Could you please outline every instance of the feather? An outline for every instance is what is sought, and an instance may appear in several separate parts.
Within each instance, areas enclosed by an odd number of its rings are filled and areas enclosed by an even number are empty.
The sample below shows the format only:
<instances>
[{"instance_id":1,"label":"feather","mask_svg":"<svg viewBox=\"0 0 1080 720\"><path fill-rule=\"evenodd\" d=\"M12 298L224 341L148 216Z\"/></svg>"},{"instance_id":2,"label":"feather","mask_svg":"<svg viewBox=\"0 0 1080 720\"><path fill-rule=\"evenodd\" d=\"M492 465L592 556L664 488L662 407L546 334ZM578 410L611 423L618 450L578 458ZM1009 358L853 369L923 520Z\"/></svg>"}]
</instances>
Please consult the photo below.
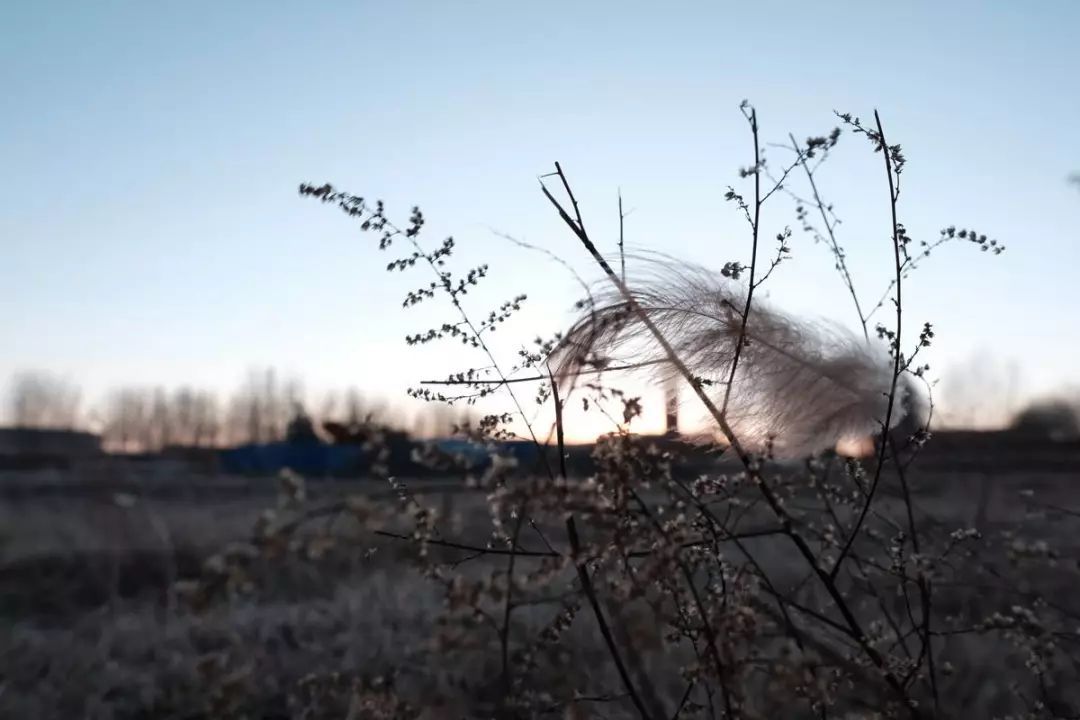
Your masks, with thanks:
<instances>
[{"instance_id":1,"label":"feather","mask_svg":"<svg viewBox=\"0 0 1080 720\"><path fill-rule=\"evenodd\" d=\"M746 329L745 341L727 403L726 419L740 442L750 450L762 451L769 447L777 457L802 457L879 432L885 417L893 369L890 354L880 343L869 343L840 326L820 320L799 319L782 312L755 298ZM660 256L638 258L639 276L626 281L632 298L668 341L690 371L704 382L706 393L722 408L741 330L747 286L701 267ZM599 287L550 359L561 383L587 369L604 368L617 360L647 367L660 380L676 372L662 348L617 287L609 281ZM911 400L909 383L900 382L890 426L896 424Z\"/></svg>"}]
</instances>

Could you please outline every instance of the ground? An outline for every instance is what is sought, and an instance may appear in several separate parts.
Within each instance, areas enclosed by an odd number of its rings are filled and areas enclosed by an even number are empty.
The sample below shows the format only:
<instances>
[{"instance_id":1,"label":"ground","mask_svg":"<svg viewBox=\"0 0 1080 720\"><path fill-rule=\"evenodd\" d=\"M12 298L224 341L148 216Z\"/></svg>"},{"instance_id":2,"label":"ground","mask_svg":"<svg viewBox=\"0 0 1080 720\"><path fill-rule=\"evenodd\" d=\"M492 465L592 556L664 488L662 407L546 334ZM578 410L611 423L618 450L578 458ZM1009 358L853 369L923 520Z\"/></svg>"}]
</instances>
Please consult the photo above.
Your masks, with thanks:
<instances>
[{"instance_id":1,"label":"ground","mask_svg":"<svg viewBox=\"0 0 1080 720\"><path fill-rule=\"evenodd\" d=\"M130 466L119 462L75 472L8 473L0 476L0 718L189 718L222 716L239 702L245 717L325 717L305 694L303 682L322 682L335 673L373 678L392 669L432 662L442 596L439 586L418 573L403 541L367 536L359 528L333 527L346 542L318 557L291 557L259 574L257 589L192 613L176 591L178 580L198 576L207 560L231 544L249 539L261 513L280 502L277 479L196 476L181 466L157 465ZM1047 527L1048 514L1061 521L1061 514L1038 506L1071 506L1076 475L1062 472L987 471L945 472L912 473L920 511L951 527L977 527L986 533ZM444 481L426 496L456 534L482 542L485 513L482 498ZM396 495L380 480L308 481L308 504L316 506L359 494L377 505L396 507ZM597 694L618 686L617 679L602 668L608 665L594 629L574 627L581 639L568 662L596 673ZM415 693L441 696L463 676L471 676L471 692L483 695L485 679L497 671L478 659L476 667L430 672ZM978 668L949 682L969 684L972 701L993 704L995 691ZM1075 532L1049 538L1066 565L1080 556L1080 539ZM790 553L778 547L765 553L782 575ZM525 612L522 633L541 626L548 617L538 610L535 619ZM969 639L956 640L952 651L970 656ZM1073 566L1060 582L1072 582L1077 576ZM405 483L422 494L425 485ZM959 608L967 596L953 594ZM1062 586L1063 596L1080 588Z\"/></svg>"}]
</instances>

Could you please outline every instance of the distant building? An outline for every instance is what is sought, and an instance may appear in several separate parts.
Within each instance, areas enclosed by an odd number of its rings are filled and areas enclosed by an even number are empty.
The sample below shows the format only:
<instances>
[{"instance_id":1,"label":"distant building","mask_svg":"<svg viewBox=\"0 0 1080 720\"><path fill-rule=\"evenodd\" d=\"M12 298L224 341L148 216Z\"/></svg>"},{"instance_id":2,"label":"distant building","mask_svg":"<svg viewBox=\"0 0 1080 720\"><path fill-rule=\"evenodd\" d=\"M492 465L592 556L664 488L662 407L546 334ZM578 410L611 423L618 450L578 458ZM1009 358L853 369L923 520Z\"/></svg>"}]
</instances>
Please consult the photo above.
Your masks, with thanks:
<instances>
[{"instance_id":1,"label":"distant building","mask_svg":"<svg viewBox=\"0 0 1080 720\"><path fill-rule=\"evenodd\" d=\"M69 466L75 461L93 458L102 455L101 436L86 432L70 430L27 428L0 428L0 467L30 468L34 467Z\"/></svg>"}]
</instances>

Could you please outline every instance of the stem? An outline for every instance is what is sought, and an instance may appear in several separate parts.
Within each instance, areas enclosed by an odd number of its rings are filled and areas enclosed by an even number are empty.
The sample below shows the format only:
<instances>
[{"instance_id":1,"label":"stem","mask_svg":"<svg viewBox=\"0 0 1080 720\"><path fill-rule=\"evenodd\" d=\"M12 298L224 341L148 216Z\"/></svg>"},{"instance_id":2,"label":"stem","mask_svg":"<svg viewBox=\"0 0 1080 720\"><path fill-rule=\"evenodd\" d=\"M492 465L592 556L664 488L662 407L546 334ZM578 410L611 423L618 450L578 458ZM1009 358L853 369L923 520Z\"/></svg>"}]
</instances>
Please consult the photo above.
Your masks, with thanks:
<instances>
[{"instance_id":1,"label":"stem","mask_svg":"<svg viewBox=\"0 0 1080 720\"><path fill-rule=\"evenodd\" d=\"M789 134L798 158L807 176L810 187L812 191L815 203L821 215L829 240L831 250L836 258L844 283L852 297L865 338L869 341L869 335L867 325L867 319L864 315L850 273L846 264L845 256L835 236L833 225L829 220L826 211L825 205L819 193L814 176L793 134Z\"/></svg>"},{"instance_id":2,"label":"stem","mask_svg":"<svg viewBox=\"0 0 1080 720\"><path fill-rule=\"evenodd\" d=\"M647 719L650 715L643 703L630 677L599 603L585 562L580 558L581 546L574 518L571 514L566 520L566 528L573 558L582 588L590 605L602 636L625 688L640 716ZM557 383L552 379L553 402L555 407L557 441L561 479L566 480L565 445L563 418L563 409Z\"/></svg>"},{"instance_id":3,"label":"stem","mask_svg":"<svg viewBox=\"0 0 1080 720\"><path fill-rule=\"evenodd\" d=\"M619 226L619 240L618 245L619 249L620 261L621 278L625 284L626 278L626 269L624 245L624 223L625 215L623 211L623 206L621 193L621 189L618 194Z\"/></svg>"},{"instance_id":4,"label":"stem","mask_svg":"<svg viewBox=\"0 0 1080 720\"><path fill-rule=\"evenodd\" d=\"M741 321L739 337L736 345L722 407L720 413L726 417L731 395L732 386L746 338L746 334L755 286L759 232L760 214L762 203L760 188L760 181L761 171L759 137L756 110L752 110L749 119L753 138L755 163L754 168L754 191L755 195L753 219L751 223L752 237L751 262L749 270L748 288Z\"/></svg>"},{"instance_id":5,"label":"stem","mask_svg":"<svg viewBox=\"0 0 1080 720\"><path fill-rule=\"evenodd\" d=\"M887 440L895 404L896 392L901 370L902 297L902 264L897 209L898 196L894 186L894 176L890 151L886 141L879 114L875 109L875 118L888 181L892 228L892 236L895 264L895 288L896 328L892 349L894 364L876 467L874 477L859 516L830 574L832 578L836 577L844 560L858 535L864 522L880 481L885 463L885 457L889 444Z\"/></svg>"}]
</instances>

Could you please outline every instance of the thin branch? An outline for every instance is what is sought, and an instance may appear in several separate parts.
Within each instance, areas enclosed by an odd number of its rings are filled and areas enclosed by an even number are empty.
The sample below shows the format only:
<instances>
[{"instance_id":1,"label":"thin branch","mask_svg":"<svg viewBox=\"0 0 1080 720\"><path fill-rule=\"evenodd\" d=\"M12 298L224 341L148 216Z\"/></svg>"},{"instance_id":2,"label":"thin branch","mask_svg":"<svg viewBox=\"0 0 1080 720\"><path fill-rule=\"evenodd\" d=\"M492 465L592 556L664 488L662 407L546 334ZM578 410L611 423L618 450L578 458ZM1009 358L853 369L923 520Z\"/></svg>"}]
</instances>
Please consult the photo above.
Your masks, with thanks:
<instances>
[{"instance_id":1,"label":"thin branch","mask_svg":"<svg viewBox=\"0 0 1080 720\"><path fill-rule=\"evenodd\" d=\"M675 556L676 563L684 577L700 617L706 637L708 652L715 666L715 670L721 686L721 693L725 708L725 716L730 720L735 717L731 697L731 693L726 677L725 665L720 657L716 633L695 582L693 574L679 552ZM632 488L628 490L645 516L665 540L670 541L669 535L661 523L656 519L640 496Z\"/></svg>"},{"instance_id":2,"label":"thin branch","mask_svg":"<svg viewBox=\"0 0 1080 720\"><path fill-rule=\"evenodd\" d=\"M600 631L626 691L640 716L647 719L650 715L632 681L604 616L590 578L586 563L581 557L581 546L574 518L571 514L566 520L566 528L572 556L582 588L590 605ZM564 481L566 478L565 449L565 438L563 422L563 409L557 383L552 379L553 400L555 408L560 474Z\"/></svg>"},{"instance_id":3,"label":"thin branch","mask_svg":"<svg viewBox=\"0 0 1080 720\"><path fill-rule=\"evenodd\" d=\"M418 384L425 385L440 385L444 386L459 385L497 385L543 381L549 380L549 375L538 375L504 379L484 379L450 378L443 380L423 380ZM568 373L566 377L571 377L608 372L639 369L667 362L663 360L654 360L645 362L626 364L617 366L601 367L579 370L574 373Z\"/></svg>"},{"instance_id":4,"label":"thin branch","mask_svg":"<svg viewBox=\"0 0 1080 720\"><path fill-rule=\"evenodd\" d=\"M506 549L487 547L446 540L428 539L422 541L429 545L443 547L487 555L541 558L551 558L560 557L559 553L551 551L539 551L520 549ZM374 530L373 535L408 541L417 541L413 536L384 530Z\"/></svg>"},{"instance_id":5,"label":"thin branch","mask_svg":"<svg viewBox=\"0 0 1080 720\"><path fill-rule=\"evenodd\" d=\"M896 296L894 301L896 310L895 318L896 324L895 335L892 339L892 349L894 364L884 420L882 426L882 435L874 477L859 516L829 575L835 579L845 558L859 534L881 479L888 447L887 439L893 415L897 388L901 372L902 296L902 267L900 229L897 217L897 192L894 188L894 171L892 163L892 154L887 144L879 114L875 109L875 118L888 181L895 266L895 282Z\"/></svg>"},{"instance_id":6,"label":"thin branch","mask_svg":"<svg viewBox=\"0 0 1080 720\"><path fill-rule=\"evenodd\" d=\"M534 245L497 229L489 227L489 231L493 233L495 236L508 241L522 248L543 254L550 258L550 259L564 267L568 272L582 288L586 296L592 299L588 285L578 272L565 260L546 248Z\"/></svg>"},{"instance_id":7,"label":"thin branch","mask_svg":"<svg viewBox=\"0 0 1080 720\"><path fill-rule=\"evenodd\" d=\"M509 660L509 649L511 622L511 615L515 606L513 602L514 574L519 539L523 521L526 516L524 508L519 508L517 512L511 543L507 569L507 583L502 624L499 630L501 657L505 696L508 700L512 687L511 668Z\"/></svg>"},{"instance_id":8,"label":"thin branch","mask_svg":"<svg viewBox=\"0 0 1080 720\"><path fill-rule=\"evenodd\" d=\"M800 163L804 170L813 194L814 202L819 211L827 233L830 248L835 258L843 280L846 287L853 300L865 338L869 341L869 336L867 324L868 319L863 312L846 261L845 253L838 243L834 230L834 225L830 222L826 212L826 207L819 193L813 172L807 163L793 134L789 134L794 150L800 158Z\"/></svg>"},{"instance_id":9,"label":"thin branch","mask_svg":"<svg viewBox=\"0 0 1080 720\"><path fill-rule=\"evenodd\" d=\"M672 717L672 720L677 720L688 701L690 696L696 685L695 681L691 681L688 685Z\"/></svg>"},{"instance_id":10,"label":"thin branch","mask_svg":"<svg viewBox=\"0 0 1080 720\"><path fill-rule=\"evenodd\" d=\"M759 235L760 213L763 202L760 189L761 167L759 137L756 110L752 108L748 119L751 127L754 149L754 212L751 224L752 236L751 261L749 271L747 295L742 313L739 335L736 344L720 414L726 418L735 376L746 340L746 334L754 293L756 286L755 281Z\"/></svg>"},{"instance_id":11,"label":"thin branch","mask_svg":"<svg viewBox=\"0 0 1080 720\"><path fill-rule=\"evenodd\" d=\"M620 261L621 277L624 283L626 282L626 269L624 243L624 220L626 216L623 211L621 188L618 192L619 230L619 242L618 242Z\"/></svg>"}]
</instances>

